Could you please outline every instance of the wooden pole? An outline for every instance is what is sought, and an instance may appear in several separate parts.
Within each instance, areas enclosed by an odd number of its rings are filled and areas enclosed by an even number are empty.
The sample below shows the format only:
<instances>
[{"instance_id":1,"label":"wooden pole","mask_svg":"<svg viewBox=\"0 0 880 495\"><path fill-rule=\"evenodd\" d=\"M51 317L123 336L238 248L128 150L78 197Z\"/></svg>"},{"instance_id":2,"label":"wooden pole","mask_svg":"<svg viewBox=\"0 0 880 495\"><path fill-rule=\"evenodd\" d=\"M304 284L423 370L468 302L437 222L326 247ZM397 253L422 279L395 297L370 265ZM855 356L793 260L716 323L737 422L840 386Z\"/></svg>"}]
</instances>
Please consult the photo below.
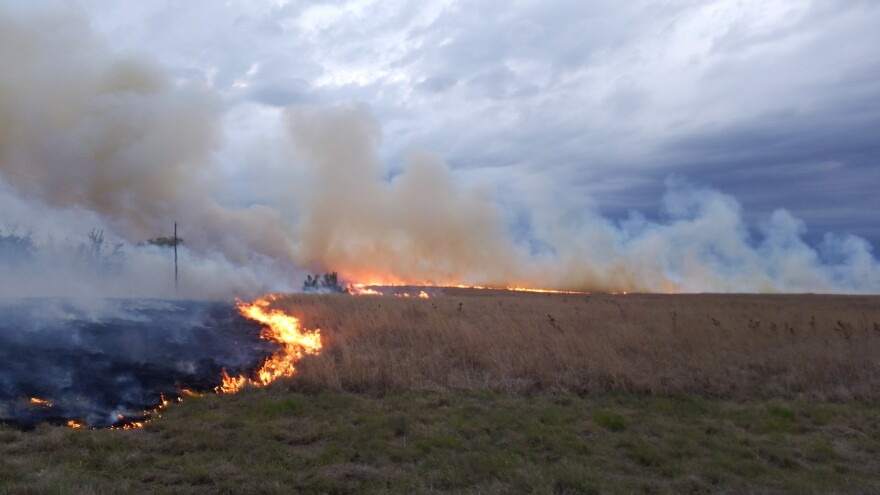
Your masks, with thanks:
<instances>
[{"instance_id":1,"label":"wooden pole","mask_svg":"<svg viewBox=\"0 0 880 495\"><path fill-rule=\"evenodd\" d=\"M177 228L177 221L174 224L174 237L173 241L174 253L174 258L175 280L175 294L178 290L178 256L177 249L178 245Z\"/></svg>"}]
</instances>

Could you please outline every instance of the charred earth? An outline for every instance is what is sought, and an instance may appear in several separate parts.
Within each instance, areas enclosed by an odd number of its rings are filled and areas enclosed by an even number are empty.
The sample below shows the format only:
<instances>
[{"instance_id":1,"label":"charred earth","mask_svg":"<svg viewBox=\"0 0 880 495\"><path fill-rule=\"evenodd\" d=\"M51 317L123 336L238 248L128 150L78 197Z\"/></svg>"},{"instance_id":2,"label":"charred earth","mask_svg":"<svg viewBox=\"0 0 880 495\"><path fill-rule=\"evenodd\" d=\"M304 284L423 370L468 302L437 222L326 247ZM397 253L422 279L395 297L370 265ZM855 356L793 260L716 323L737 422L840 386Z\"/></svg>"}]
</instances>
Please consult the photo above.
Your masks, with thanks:
<instances>
[{"instance_id":1,"label":"charred earth","mask_svg":"<svg viewBox=\"0 0 880 495\"><path fill-rule=\"evenodd\" d=\"M112 299L95 301L38 298L0 301L0 420L28 429L42 422L100 427L118 427L137 423L165 401L175 400L188 391L209 391L220 385L223 369L232 374L246 373L256 368L275 348L274 344L260 338L260 324L242 316L234 304L226 302Z\"/></svg>"}]
</instances>

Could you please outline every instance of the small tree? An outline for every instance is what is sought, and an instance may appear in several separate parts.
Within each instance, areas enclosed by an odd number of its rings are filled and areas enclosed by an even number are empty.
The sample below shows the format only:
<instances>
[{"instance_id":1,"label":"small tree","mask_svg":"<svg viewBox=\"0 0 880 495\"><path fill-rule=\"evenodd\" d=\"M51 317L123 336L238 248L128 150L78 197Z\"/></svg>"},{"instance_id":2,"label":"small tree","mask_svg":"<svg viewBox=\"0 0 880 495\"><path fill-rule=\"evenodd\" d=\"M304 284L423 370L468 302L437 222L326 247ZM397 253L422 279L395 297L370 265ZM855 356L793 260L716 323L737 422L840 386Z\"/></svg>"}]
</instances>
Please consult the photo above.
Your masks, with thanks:
<instances>
[{"instance_id":1,"label":"small tree","mask_svg":"<svg viewBox=\"0 0 880 495\"><path fill-rule=\"evenodd\" d=\"M32 260L36 254L37 248L31 232L23 235L18 235L15 228L11 228L8 234L4 234L0 229L0 262L6 262L14 265L18 265Z\"/></svg>"},{"instance_id":2,"label":"small tree","mask_svg":"<svg viewBox=\"0 0 880 495\"><path fill-rule=\"evenodd\" d=\"M331 273L324 273L323 278L322 286L326 288L334 288L339 287L338 280L338 275L335 271Z\"/></svg>"},{"instance_id":3,"label":"small tree","mask_svg":"<svg viewBox=\"0 0 880 495\"><path fill-rule=\"evenodd\" d=\"M308 274L304 283L303 290L307 292L317 290L319 280L318 275L313 276Z\"/></svg>"},{"instance_id":4,"label":"small tree","mask_svg":"<svg viewBox=\"0 0 880 495\"><path fill-rule=\"evenodd\" d=\"M93 228L87 235L88 243L81 244L80 249L82 253L82 257L95 269L104 273L120 271L124 262L123 243L119 242L112 245L105 240L104 233L102 229Z\"/></svg>"},{"instance_id":5,"label":"small tree","mask_svg":"<svg viewBox=\"0 0 880 495\"><path fill-rule=\"evenodd\" d=\"M322 277L316 274L314 275L307 275L303 288L303 291L308 292L322 292L341 293L346 291L339 283L337 272L331 272L329 273L325 273Z\"/></svg>"}]
</instances>

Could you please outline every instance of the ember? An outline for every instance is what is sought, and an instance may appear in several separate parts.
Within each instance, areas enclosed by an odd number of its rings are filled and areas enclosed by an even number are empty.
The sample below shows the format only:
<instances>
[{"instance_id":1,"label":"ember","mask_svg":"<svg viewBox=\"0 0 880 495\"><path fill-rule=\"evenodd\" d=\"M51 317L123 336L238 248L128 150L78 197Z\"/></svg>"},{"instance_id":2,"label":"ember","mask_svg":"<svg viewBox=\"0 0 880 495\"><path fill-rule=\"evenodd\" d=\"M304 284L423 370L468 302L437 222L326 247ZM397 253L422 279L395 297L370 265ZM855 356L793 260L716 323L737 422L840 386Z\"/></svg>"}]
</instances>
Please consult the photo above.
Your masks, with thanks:
<instances>
[{"instance_id":1,"label":"ember","mask_svg":"<svg viewBox=\"0 0 880 495\"><path fill-rule=\"evenodd\" d=\"M33 398L30 399L30 403L44 407L51 408L52 406L51 402L48 401L43 399L33 397Z\"/></svg>"}]
</instances>

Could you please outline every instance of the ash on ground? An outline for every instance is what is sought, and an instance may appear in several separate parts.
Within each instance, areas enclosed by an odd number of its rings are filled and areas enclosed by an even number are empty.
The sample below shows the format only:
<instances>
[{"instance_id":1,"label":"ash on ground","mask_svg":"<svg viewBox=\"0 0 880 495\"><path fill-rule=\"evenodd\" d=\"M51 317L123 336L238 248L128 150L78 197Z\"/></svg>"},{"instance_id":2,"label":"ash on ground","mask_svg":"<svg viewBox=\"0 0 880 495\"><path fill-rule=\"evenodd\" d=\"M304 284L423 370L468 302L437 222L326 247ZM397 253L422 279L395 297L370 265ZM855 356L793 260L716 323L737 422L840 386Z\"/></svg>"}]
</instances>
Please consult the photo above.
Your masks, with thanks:
<instances>
[{"instance_id":1,"label":"ash on ground","mask_svg":"<svg viewBox=\"0 0 880 495\"><path fill-rule=\"evenodd\" d=\"M230 374L241 374L257 368L275 349L273 343L260 339L260 324L241 316L235 305L227 302L147 300L105 300L84 302L65 299L23 299L0 301L0 420L28 428L42 422L62 424L72 420L91 427L119 426L143 419L148 411L158 406L163 398L172 400L180 396L182 390L208 391L220 384L223 368Z\"/></svg>"}]
</instances>

